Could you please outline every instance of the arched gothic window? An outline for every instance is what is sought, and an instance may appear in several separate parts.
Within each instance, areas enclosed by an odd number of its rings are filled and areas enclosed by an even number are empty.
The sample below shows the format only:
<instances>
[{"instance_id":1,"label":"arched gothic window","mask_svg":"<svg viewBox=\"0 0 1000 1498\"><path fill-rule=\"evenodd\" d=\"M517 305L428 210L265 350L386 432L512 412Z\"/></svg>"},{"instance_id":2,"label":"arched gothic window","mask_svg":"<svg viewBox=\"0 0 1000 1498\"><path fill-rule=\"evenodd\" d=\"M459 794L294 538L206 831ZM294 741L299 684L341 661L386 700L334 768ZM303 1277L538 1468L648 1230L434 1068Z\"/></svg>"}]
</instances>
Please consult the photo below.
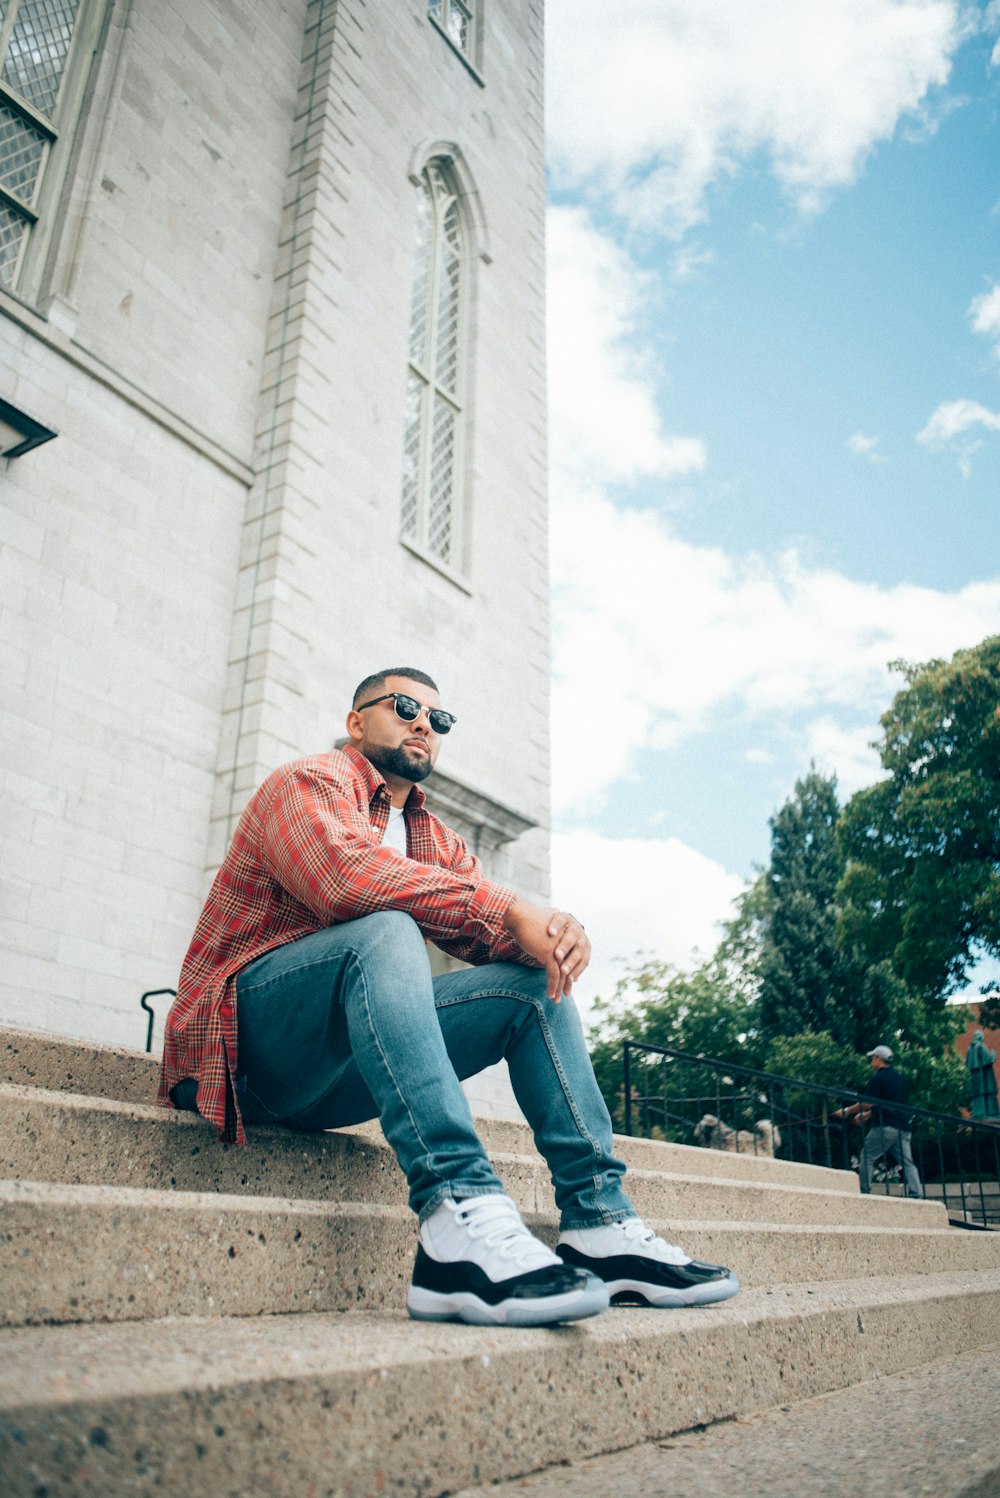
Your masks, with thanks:
<instances>
[{"instance_id":1,"label":"arched gothic window","mask_svg":"<svg viewBox=\"0 0 1000 1498\"><path fill-rule=\"evenodd\" d=\"M64 86L81 0L0 0L0 285L11 287L15 281L28 238L38 221L42 182L66 121Z\"/></svg>"},{"instance_id":2,"label":"arched gothic window","mask_svg":"<svg viewBox=\"0 0 1000 1498\"><path fill-rule=\"evenodd\" d=\"M456 188L442 159L433 159L422 172L417 190L416 238L413 270L402 494L401 536L435 559L459 571L462 564L462 497L468 261L467 236Z\"/></svg>"}]
</instances>

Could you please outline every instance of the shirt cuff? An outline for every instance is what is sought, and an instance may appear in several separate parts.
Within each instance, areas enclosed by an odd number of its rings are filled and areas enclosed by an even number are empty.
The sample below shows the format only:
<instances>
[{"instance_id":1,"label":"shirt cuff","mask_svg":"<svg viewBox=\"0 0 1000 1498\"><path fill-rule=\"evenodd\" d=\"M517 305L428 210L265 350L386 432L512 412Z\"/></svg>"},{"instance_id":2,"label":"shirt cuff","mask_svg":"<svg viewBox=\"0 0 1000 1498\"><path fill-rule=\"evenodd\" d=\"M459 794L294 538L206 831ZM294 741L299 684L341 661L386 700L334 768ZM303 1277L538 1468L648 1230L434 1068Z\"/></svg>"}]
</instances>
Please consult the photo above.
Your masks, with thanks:
<instances>
[{"instance_id":1,"label":"shirt cuff","mask_svg":"<svg viewBox=\"0 0 1000 1498\"><path fill-rule=\"evenodd\" d=\"M466 930L469 935L486 935L491 941L504 932L505 919L516 898L516 892L507 887L483 880L477 887L472 896Z\"/></svg>"}]
</instances>

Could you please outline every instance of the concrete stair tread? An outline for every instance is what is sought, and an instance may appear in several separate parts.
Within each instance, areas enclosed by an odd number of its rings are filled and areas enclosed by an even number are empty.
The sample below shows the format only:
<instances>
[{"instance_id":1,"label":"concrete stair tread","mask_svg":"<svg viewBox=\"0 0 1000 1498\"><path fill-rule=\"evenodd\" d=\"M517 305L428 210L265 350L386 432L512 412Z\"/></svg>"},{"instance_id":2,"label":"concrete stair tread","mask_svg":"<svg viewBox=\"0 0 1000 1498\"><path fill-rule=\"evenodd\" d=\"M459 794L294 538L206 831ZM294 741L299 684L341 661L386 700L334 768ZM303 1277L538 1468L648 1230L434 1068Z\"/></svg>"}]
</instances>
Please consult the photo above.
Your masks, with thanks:
<instances>
[{"instance_id":1,"label":"concrete stair tread","mask_svg":"<svg viewBox=\"0 0 1000 1498\"><path fill-rule=\"evenodd\" d=\"M407 1222L416 1227L410 1210L400 1203L379 1203L348 1199L326 1200L314 1198L127 1186L113 1183L78 1183L20 1178L0 1179L0 1202L33 1202L42 1205L112 1207L124 1211L206 1212L218 1214L233 1213L270 1215L291 1213L326 1220L350 1213ZM708 1227L736 1235L752 1231L769 1231L778 1235L798 1233L839 1233L867 1236L878 1233L920 1237L935 1233L953 1239L957 1230L937 1210L925 1224L831 1222L824 1219L780 1222L768 1217L745 1219L644 1218L649 1225L668 1233L667 1222L684 1232ZM525 1209L524 1216L535 1224L555 1223L555 1214ZM1000 1245L1000 1234L974 1234L968 1238ZM502 1163L520 1157L492 1157ZM665 1177L667 1182L688 1178Z\"/></svg>"},{"instance_id":2,"label":"concrete stair tread","mask_svg":"<svg viewBox=\"0 0 1000 1498\"><path fill-rule=\"evenodd\" d=\"M2 1026L0 1030L0 1081L139 1102L145 1102L155 1097L159 1068L159 1058L137 1049L101 1043L94 1043L40 1031L31 1031Z\"/></svg>"},{"instance_id":3,"label":"concrete stair tread","mask_svg":"<svg viewBox=\"0 0 1000 1498\"><path fill-rule=\"evenodd\" d=\"M238 1150L220 1147L212 1130L196 1117L147 1105L84 1097L14 1084L0 1085L0 1118L6 1113L5 1143L0 1151L0 1172L34 1179L46 1172L63 1179L113 1176L132 1186L140 1181L183 1189L264 1191L267 1195L358 1198L364 1192L384 1199L405 1200L404 1182L378 1126L303 1134L276 1127L252 1130L250 1144ZM679 1218L706 1215L704 1199L720 1205L725 1199L727 1214L757 1220L776 1211L778 1219L926 1222L933 1213L944 1219L942 1204L879 1196L865 1197L825 1184L829 1174L817 1172L795 1181L721 1174L714 1160L711 1174L696 1174L713 1152L690 1149L683 1158L686 1170L633 1168L628 1172L633 1197L640 1214L652 1215L664 1189L673 1193L672 1211ZM492 1148L489 1153L498 1166L507 1166L506 1185L522 1210L536 1210L552 1203L545 1164L535 1151L517 1153ZM505 1129L499 1137L504 1144L517 1139L517 1134ZM710 1207L707 1215L721 1215L721 1206ZM740 1157L719 1156L727 1165ZM273 1189L282 1176L286 1190Z\"/></svg>"},{"instance_id":4,"label":"concrete stair tread","mask_svg":"<svg viewBox=\"0 0 1000 1498\"><path fill-rule=\"evenodd\" d=\"M0 1027L0 1083L57 1091L72 1096L153 1104L158 1082L158 1062L156 1057L123 1047L105 1046L44 1033ZM727 1154L687 1145L615 1135L615 1147L631 1165L658 1168L658 1161L673 1157L675 1168L731 1176L793 1181L799 1177L822 1176L826 1186L856 1194L859 1185L853 1172L787 1161L749 1153ZM530 1130L522 1121L476 1119L485 1147L515 1153L535 1153ZM377 1122L350 1131L360 1137L382 1138ZM169 1118L167 1110L156 1110Z\"/></svg>"},{"instance_id":5,"label":"concrete stair tread","mask_svg":"<svg viewBox=\"0 0 1000 1498\"><path fill-rule=\"evenodd\" d=\"M637 1208L653 1227L696 1257L732 1265L745 1287L734 1302L680 1313L624 1308L574 1327L527 1331L418 1324L404 1316L416 1236L401 1174L377 1123L317 1135L255 1128L246 1149L225 1148L202 1120L155 1107L156 1061L141 1053L0 1030L0 1173L17 1179L0 1185L0 1319L12 1323L0 1333L0 1469L11 1495L72 1490L83 1498L156 1490L368 1498L373 1491L443 1492L653 1440L715 1421L730 1420L981 1346L993 1346L1000 1317L1000 1235L950 1229L942 1204L859 1194L855 1174L690 1146L618 1138ZM551 1183L524 1124L477 1120L480 1136L532 1228L551 1242L558 1232Z\"/></svg>"},{"instance_id":6,"label":"concrete stair tread","mask_svg":"<svg viewBox=\"0 0 1000 1498\"><path fill-rule=\"evenodd\" d=\"M356 1313L233 1320L162 1320L145 1324L17 1329L0 1333L0 1411L7 1434L0 1456L13 1492L28 1492L74 1470L76 1494L144 1489L136 1480L188 1492L195 1467L201 1491L300 1493L310 1487L351 1498L406 1485L412 1492L436 1492L636 1444L913 1367L928 1337L942 1357L990 1342L1000 1309L1000 1271L777 1287L748 1293L721 1307L675 1312L623 1309L567 1328L520 1330L418 1324L399 1314Z\"/></svg>"},{"instance_id":7,"label":"concrete stair tread","mask_svg":"<svg viewBox=\"0 0 1000 1498\"><path fill-rule=\"evenodd\" d=\"M486 1328L412 1321L402 1309L258 1317L168 1317L136 1323L5 1329L0 1332L0 1411L22 1404L222 1387L265 1379L296 1378L330 1371L371 1373L445 1358L496 1367L527 1352L557 1351L561 1359L572 1344L581 1355L583 1345L603 1350L711 1340L720 1328L754 1334L768 1320L779 1323L826 1316L845 1309L877 1316L888 1306L907 1307L930 1299L1000 1296L1000 1268L987 1273L957 1273L789 1285L749 1291L719 1306L669 1311L620 1306L603 1316L560 1328Z\"/></svg>"},{"instance_id":8,"label":"concrete stair tread","mask_svg":"<svg viewBox=\"0 0 1000 1498\"><path fill-rule=\"evenodd\" d=\"M994 1435L1000 1427L1000 1388L994 1348L961 1353L912 1370L685 1433L657 1442L563 1465L488 1487L465 1488L456 1498L584 1498L670 1498L695 1493L702 1498L794 1498L974 1498L993 1498L1000 1493L1000 1451Z\"/></svg>"},{"instance_id":9,"label":"concrete stair tread","mask_svg":"<svg viewBox=\"0 0 1000 1498\"><path fill-rule=\"evenodd\" d=\"M167 1315L253 1315L402 1306L411 1273L416 1237L413 1215L403 1205L315 1200L17 1180L0 1184L4 1232L0 1240L0 1269L9 1293L0 1304L0 1322L7 1324L130 1320ZM679 1242L691 1256L729 1265L745 1286L855 1278L860 1275L1000 1268L1000 1235L963 1232L946 1227L873 1227L695 1219L682 1223L649 1219L664 1238ZM558 1232L555 1214L526 1213L530 1227L553 1245Z\"/></svg>"}]
</instances>

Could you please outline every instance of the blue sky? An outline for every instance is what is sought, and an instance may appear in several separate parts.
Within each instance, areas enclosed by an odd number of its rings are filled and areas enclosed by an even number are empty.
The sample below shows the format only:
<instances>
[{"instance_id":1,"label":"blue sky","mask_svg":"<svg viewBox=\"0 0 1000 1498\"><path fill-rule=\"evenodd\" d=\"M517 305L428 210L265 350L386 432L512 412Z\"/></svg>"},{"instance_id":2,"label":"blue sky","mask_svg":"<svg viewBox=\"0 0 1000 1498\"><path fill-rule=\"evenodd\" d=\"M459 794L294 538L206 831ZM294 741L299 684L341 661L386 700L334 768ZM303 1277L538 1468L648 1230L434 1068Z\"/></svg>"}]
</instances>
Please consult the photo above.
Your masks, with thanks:
<instances>
[{"instance_id":1,"label":"blue sky","mask_svg":"<svg viewBox=\"0 0 1000 1498\"><path fill-rule=\"evenodd\" d=\"M682 964L710 948L735 893L769 853L768 820L812 761L837 773L845 796L880 772L870 743L897 684L886 662L947 655L1000 629L1000 5L941 0L757 0L639 0L610 14L606 0L548 0L550 408L553 513L555 898L582 914L598 949L580 998L607 991L620 958L641 948Z\"/></svg>"}]
</instances>

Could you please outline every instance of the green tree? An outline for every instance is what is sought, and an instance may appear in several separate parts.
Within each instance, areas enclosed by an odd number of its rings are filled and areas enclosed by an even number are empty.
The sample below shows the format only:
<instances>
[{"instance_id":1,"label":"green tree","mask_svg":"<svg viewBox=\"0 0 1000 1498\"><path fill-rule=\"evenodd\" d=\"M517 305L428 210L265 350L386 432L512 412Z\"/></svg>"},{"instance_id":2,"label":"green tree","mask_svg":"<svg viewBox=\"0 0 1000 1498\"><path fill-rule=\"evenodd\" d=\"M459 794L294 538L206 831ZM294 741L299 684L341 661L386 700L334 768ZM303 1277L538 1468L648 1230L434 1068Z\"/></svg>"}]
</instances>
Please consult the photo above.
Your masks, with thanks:
<instances>
[{"instance_id":1,"label":"green tree","mask_svg":"<svg viewBox=\"0 0 1000 1498\"><path fill-rule=\"evenodd\" d=\"M714 956L691 973L680 972L669 964L655 961L639 962L625 970L609 1000L598 1000L593 1007L598 1020L589 1033L590 1052L597 1079L617 1127L623 1127L624 1109L622 1042L627 1039L754 1066L759 1062L761 1044L754 1028L754 995L736 982L729 968L732 958L727 939L742 940L745 928L739 914ZM707 1084L703 1068L670 1062L669 1088L662 1060L632 1053L632 1086L634 1095L663 1097L668 1090L673 1097L696 1093ZM654 1134L689 1140L689 1126L678 1129L653 1112Z\"/></svg>"},{"instance_id":2,"label":"green tree","mask_svg":"<svg viewBox=\"0 0 1000 1498\"><path fill-rule=\"evenodd\" d=\"M884 974L868 971L840 941L835 897L845 869L845 858L836 833L840 812L835 777L822 775L814 768L795 784L793 795L771 820L771 857L764 878L757 971L759 979L758 1027L766 1037L827 1034L838 1045L858 1048L875 1027L887 1024L892 997Z\"/></svg>"},{"instance_id":3,"label":"green tree","mask_svg":"<svg viewBox=\"0 0 1000 1498\"><path fill-rule=\"evenodd\" d=\"M839 887L841 944L864 953L869 962L888 961L901 982L928 1001L939 1002L963 985L970 966L983 951L1000 957L1000 636L994 636L946 661L935 660L919 665L895 663L907 682L881 720L883 735L878 749L887 777L849 800L839 830L847 865Z\"/></svg>"},{"instance_id":4,"label":"green tree","mask_svg":"<svg viewBox=\"0 0 1000 1498\"><path fill-rule=\"evenodd\" d=\"M780 1075L810 1081L821 1085L858 1091L863 1089L870 1069L866 1058L853 1047L837 1041L826 1031L774 1037L767 1048L764 1068ZM804 1106L803 1100L791 1095L786 1101L793 1107Z\"/></svg>"}]
</instances>

